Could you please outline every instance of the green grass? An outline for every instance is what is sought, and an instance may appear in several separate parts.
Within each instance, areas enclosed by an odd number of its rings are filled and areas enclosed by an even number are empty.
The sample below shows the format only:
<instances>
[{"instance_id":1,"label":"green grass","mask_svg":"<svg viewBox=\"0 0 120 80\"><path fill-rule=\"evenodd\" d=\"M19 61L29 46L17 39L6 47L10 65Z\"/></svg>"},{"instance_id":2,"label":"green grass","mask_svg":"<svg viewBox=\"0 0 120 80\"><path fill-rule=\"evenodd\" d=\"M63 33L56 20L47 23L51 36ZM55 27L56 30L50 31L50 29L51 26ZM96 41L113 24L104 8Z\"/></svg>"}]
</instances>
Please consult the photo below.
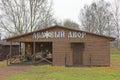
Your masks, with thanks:
<instances>
[{"instance_id":1,"label":"green grass","mask_svg":"<svg viewBox=\"0 0 120 80\"><path fill-rule=\"evenodd\" d=\"M120 55L118 50L114 48L110 48L112 49L111 52L111 66L109 67L65 67L51 66L47 65L39 66L31 66L30 69L27 70L23 72L15 74L13 74L5 79L6 80L119 80L120 78Z\"/></svg>"},{"instance_id":2,"label":"green grass","mask_svg":"<svg viewBox=\"0 0 120 80\"><path fill-rule=\"evenodd\" d=\"M120 54L111 54L111 59L114 60L120 60Z\"/></svg>"},{"instance_id":3,"label":"green grass","mask_svg":"<svg viewBox=\"0 0 120 80\"><path fill-rule=\"evenodd\" d=\"M75 68L71 67L73 68L59 67L53 67L46 65L48 66L32 66L31 69L25 72L20 73L11 75L11 76L5 79L6 80L119 80L120 78L120 71L112 70L106 70L107 68L107 66L105 70L105 67L103 70L95 67L92 68L88 67L80 68Z\"/></svg>"},{"instance_id":4,"label":"green grass","mask_svg":"<svg viewBox=\"0 0 120 80\"><path fill-rule=\"evenodd\" d=\"M110 51L111 55L111 59L114 60L120 60L120 50L116 49L118 48L112 47L111 47Z\"/></svg>"},{"instance_id":5,"label":"green grass","mask_svg":"<svg viewBox=\"0 0 120 80\"><path fill-rule=\"evenodd\" d=\"M113 54L120 54L120 50L119 50L115 47L111 47L110 49L110 53Z\"/></svg>"}]
</instances>

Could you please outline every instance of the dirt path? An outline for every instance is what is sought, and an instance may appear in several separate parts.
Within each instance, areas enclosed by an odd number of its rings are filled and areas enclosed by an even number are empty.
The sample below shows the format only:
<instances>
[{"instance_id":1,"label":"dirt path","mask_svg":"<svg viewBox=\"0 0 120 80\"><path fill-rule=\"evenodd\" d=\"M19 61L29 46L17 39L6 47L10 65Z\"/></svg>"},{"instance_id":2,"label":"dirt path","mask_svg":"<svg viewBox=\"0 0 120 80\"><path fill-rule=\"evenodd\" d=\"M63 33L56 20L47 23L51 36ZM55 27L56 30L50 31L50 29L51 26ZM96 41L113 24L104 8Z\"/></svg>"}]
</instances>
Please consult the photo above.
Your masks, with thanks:
<instances>
[{"instance_id":1,"label":"dirt path","mask_svg":"<svg viewBox=\"0 0 120 80\"><path fill-rule=\"evenodd\" d=\"M0 68L0 80L2 80L10 75L14 73L18 73L22 71L27 70L29 66L7 66L9 67Z\"/></svg>"}]
</instances>

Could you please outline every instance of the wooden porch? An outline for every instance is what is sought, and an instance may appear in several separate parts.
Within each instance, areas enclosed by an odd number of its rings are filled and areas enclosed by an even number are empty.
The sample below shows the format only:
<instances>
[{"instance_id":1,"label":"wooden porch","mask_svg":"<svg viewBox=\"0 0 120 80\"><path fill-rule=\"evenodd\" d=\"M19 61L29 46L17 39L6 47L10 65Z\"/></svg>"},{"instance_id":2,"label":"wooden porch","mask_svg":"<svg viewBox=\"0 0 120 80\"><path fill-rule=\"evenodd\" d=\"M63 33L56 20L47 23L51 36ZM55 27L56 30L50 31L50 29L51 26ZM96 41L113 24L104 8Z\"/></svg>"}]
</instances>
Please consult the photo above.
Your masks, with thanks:
<instances>
[{"instance_id":1,"label":"wooden porch","mask_svg":"<svg viewBox=\"0 0 120 80\"><path fill-rule=\"evenodd\" d=\"M11 54L7 55L7 65L8 65L19 62L26 63L24 62L28 63L28 62L32 64L38 64L44 61L50 64L52 64L52 58L53 60L52 55L52 42L25 42L21 43L20 41L19 52L18 50L19 55L14 55L12 54L13 50L12 52L12 45L11 47L12 43L11 41L10 49L10 53Z\"/></svg>"}]
</instances>

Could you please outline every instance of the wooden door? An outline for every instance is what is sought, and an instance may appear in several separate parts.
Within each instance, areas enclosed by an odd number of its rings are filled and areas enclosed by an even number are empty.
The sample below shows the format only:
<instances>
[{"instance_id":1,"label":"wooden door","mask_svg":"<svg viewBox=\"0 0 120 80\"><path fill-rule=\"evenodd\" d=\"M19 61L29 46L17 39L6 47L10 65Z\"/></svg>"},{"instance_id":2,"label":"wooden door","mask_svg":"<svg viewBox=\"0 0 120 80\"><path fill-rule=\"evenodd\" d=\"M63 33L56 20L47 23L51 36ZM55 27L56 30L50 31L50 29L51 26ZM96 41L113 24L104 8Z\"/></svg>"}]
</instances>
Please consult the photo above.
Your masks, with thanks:
<instances>
[{"instance_id":1,"label":"wooden door","mask_svg":"<svg viewBox=\"0 0 120 80\"><path fill-rule=\"evenodd\" d=\"M81 43L76 43L74 44L73 45L73 64L76 65L82 65L82 60L83 48L84 45Z\"/></svg>"}]
</instances>

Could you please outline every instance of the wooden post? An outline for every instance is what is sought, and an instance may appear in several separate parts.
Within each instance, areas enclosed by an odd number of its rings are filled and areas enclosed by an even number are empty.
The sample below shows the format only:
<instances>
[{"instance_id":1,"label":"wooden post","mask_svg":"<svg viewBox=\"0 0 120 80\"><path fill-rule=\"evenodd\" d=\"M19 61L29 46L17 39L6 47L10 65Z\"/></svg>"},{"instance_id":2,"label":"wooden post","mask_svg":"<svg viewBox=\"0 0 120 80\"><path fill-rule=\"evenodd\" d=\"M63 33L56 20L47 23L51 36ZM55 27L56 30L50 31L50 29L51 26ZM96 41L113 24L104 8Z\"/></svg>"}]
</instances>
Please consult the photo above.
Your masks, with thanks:
<instances>
[{"instance_id":1,"label":"wooden post","mask_svg":"<svg viewBox=\"0 0 120 80\"><path fill-rule=\"evenodd\" d=\"M24 54L26 54L26 41L24 44Z\"/></svg>"},{"instance_id":2,"label":"wooden post","mask_svg":"<svg viewBox=\"0 0 120 80\"><path fill-rule=\"evenodd\" d=\"M12 53L12 40L10 43L10 63L11 65Z\"/></svg>"},{"instance_id":3,"label":"wooden post","mask_svg":"<svg viewBox=\"0 0 120 80\"><path fill-rule=\"evenodd\" d=\"M20 41L19 50L20 56L21 54L21 43Z\"/></svg>"},{"instance_id":4,"label":"wooden post","mask_svg":"<svg viewBox=\"0 0 120 80\"><path fill-rule=\"evenodd\" d=\"M36 50L35 42L33 42L33 63L35 63L35 51L36 53L35 48Z\"/></svg>"},{"instance_id":5,"label":"wooden post","mask_svg":"<svg viewBox=\"0 0 120 80\"><path fill-rule=\"evenodd\" d=\"M21 48L21 44L22 44L20 41L19 49L20 61L23 61L23 56Z\"/></svg>"}]
</instances>

